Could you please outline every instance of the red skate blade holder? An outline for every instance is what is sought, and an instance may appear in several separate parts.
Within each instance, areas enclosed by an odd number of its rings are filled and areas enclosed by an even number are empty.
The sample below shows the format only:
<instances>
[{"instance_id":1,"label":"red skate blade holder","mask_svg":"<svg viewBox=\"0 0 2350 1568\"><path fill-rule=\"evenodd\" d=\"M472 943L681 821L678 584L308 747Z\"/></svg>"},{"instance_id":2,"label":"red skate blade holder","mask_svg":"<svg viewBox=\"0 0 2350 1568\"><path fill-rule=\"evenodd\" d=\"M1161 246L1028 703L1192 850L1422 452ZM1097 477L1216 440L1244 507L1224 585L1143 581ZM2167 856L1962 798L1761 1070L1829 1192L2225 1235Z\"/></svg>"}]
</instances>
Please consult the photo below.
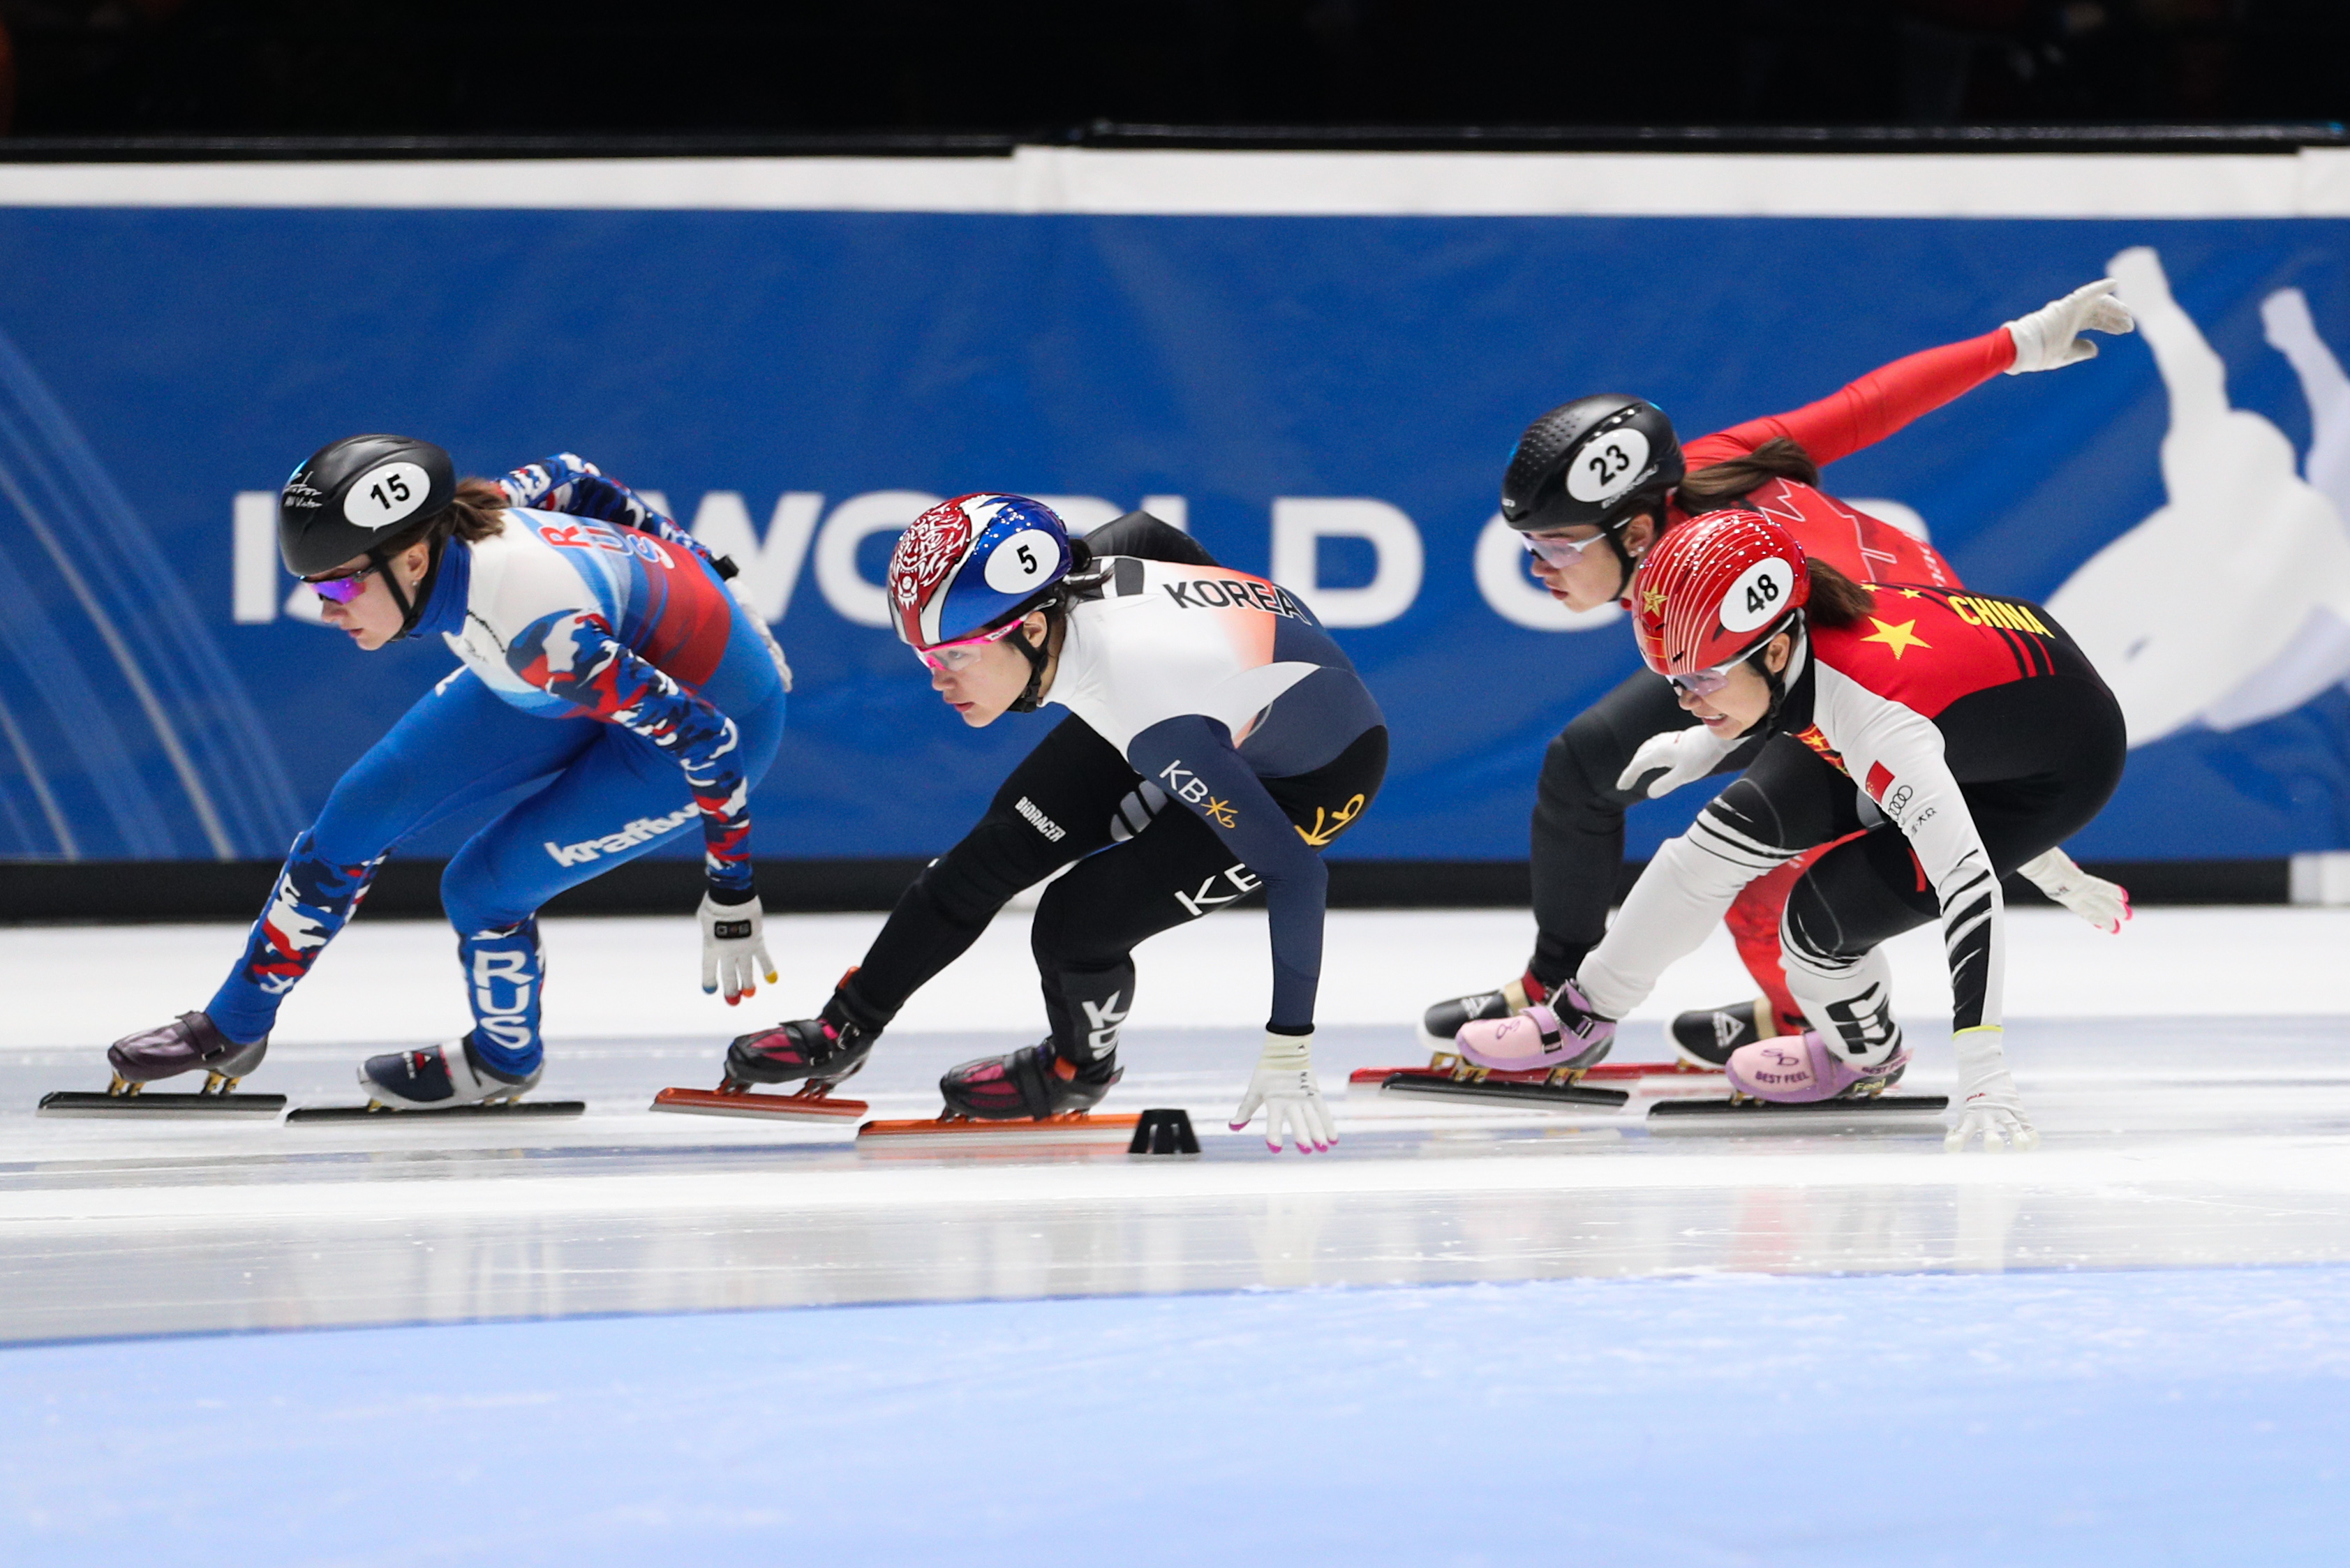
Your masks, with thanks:
<instances>
[{"instance_id":1,"label":"red skate blade holder","mask_svg":"<svg viewBox=\"0 0 2350 1568\"><path fill-rule=\"evenodd\" d=\"M935 1118L869 1121L858 1128L856 1144L860 1153L892 1153L904 1150L1017 1151L1023 1149L1128 1149L1142 1120L1139 1113L1105 1116L1078 1112L1042 1119L978 1120L949 1116Z\"/></svg>"},{"instance_id":2,"label":"red skate blade holder","mask_svg":"<svg viewBox=\"0 0 2350 1568\"><path fill-rule=\"evenodd\" d=\"M748 1091L712 1090L671 1087L658 1092L649 1108L655 1112L721 1116L768 1120L791 1120L833 1123L856 1120L867 1115L870 1105L863 1100L833 1097L819 1088L804 1088L791 1095L760 1094Z\"/></svg>"}]
</instances>

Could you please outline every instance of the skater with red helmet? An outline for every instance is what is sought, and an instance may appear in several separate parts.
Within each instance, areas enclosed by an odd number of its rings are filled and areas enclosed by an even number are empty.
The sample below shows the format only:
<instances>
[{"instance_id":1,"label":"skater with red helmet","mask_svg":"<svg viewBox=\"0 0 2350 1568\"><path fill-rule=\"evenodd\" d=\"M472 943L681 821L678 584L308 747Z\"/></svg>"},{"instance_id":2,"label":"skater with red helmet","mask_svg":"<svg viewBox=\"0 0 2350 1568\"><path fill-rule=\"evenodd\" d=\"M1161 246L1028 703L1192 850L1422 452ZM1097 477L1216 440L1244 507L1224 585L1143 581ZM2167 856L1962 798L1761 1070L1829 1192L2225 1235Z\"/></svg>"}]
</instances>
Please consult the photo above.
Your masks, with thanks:
<instances>
[{"instance_id":1,"label":"skater with red helmet","mask_svg":"<svg viewBox=\"0 0 2350 1568\"><path fill-rule=\"evenodd\" d=\"M1788 527L1754 511L1713 513L1671 531L1646 556L1631 587L1641 658L1714 746L1759 742L1755 761L1652 859L1607 933L1548 1001L1507 1019L1466 1023L1457 1040L1471 1062L1503 1070L1588 1066L1606 1055L1617 1019L1647 997L1664 967L1694 950L1743 887L1825 845L1791 888L1781 926L1787 981L1809 1027L1739 1046L1726 1060L1732 1088L1761 1101L1798 1102L1877 1094L1899 1077L1909 1058L1891 1003L1885 940L1939 917L1952 979L1961 1113L1949 1145L2032 1147L2038 1140L2004 1063L2001 1018L2003 921L2000 880L2092 821L2119 782L2126 744L2120 708L2085 658L2041 606L1932 584L1863 587L1828 563L1811 561Z\"/></svg>"},{"instance_id":2,"label":"skater with red helmet","mask_svg":"<svg viewBox=\"0 0 2350 1568\"><path fill-rule=\"evenodd\" d=\"M1144 513L1130 514L1074 541L1051 509L1021 495L972 494L931 508L899 539L887 579L899 637L918 654L940 696L973 729L1054 702L1071 711L1002 784L983 820L910 886L865 957L816 1015L739 1038L728 1051L727 1084L836 1083L856 1071L910 995L969 948L1009 898L1068 867L1043 893L1031 930L1050 1032L1040 1044L954 1067L941 1082L949 1115L980 1120L1041 1119L1089 1109L1118 1081L1118 1033L1137 998L1132 950L1140 940L1263 889L1274 973L1265 1044L1233 1127L1264 1109L1268 1145L1326 1149L1336 1137L1309 1060L1327 882L1319 852L1361 816L1383 782L1388 737L1378 708L1343 653L1298 599L1275 585L1222 566L1191 537Z\"/></svg>"},{"instance_id":3,"label":"skater with red helmet","mask_svg":"<svg viewBox=\"0 0 2350 1568\"><path fill-rule=\"evenodd\" d=\"M2101 279L1984 336L1900 358L1802 410L1735 426L1681 446L1664 411L1638 398L1611 394L1583 398L1546 412L1524 432L1504 478L1501 510L1535 559L1533 570L1557 600L1580 612L1622 598L1639 560L1671 528L1723 505L1749 504L1786 526L1814 561L1828 561L1852 580L1960 587L1959 576L1929 545L1817 489L1820 467L1875 443L1997 375L2051 369L2095 357L2095 344L2080 333L2132 331L2131 317ZM1494 991L1444 1000L1427 1010L1422 1031L1432 1044L1450 1041L1462 1023L1501 1017L1546 997L1602 937L1623 857L1625 812L1631 804L1752 763L1756 743L1720 739L1678 709L1669 685L1646 671L1633 675L1567 725L1545 752L1532 824L1531 870L1538 942L1521 977ZM1726 917L1763 997L1681 1015L1672 1033L1685 1055L1718 1066L1732 1048L1801 1023L1776 952L1781 912L1799 863L1750 886ZM2126 894L2053 849L2023 873L2091 922L2116 930L2127 913Z\"/></svg>"}]
</instances>

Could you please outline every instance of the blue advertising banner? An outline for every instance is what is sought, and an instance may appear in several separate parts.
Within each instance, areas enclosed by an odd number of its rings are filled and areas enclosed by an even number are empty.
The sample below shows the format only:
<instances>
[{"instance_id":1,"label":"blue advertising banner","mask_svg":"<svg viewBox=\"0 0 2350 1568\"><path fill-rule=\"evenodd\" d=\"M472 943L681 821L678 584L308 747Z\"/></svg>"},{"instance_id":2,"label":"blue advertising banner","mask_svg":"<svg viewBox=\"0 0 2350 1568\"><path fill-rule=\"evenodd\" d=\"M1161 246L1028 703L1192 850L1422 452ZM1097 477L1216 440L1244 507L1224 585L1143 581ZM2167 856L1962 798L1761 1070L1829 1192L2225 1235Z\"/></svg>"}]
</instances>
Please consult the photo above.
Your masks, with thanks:
<instances>
[{"instance_id":1,"label":"blue advertising banner","mask_svg":"<svg viewBox=\"0 0 2350 1568\"><path fill-rule=\"evenodd\" d=\"M1299 589L1337 631L1389 716L1395 759L1385 794L1338 852L1357 857L1519 857L1543 747L1565 720L1637 666L1627 627L1610 611L1571 618L1538 593L1495 514L1499 477L1518 431L1546 406L1597 389L1648 395L1690 436L1808 401L1901 354L1982 332L2097 275L2115 275L2144 326L2089 365L1995 382L1827 472L1827 489L1929 534L1971 585L2050 601L2123 693L2136 745L2120 796L2072 848L2085 858L2272 857L2350 844L2350 221L2329 218L1617 217L0 205L0 857L274 858L348 764L453 662L437 644L362 655L325 628L276 563L271 492L324 441L372 429L429 437L484 474L569 449L649 492L745 571L798 672L783 756L754 802L757 853L773 857L925 856L951 844L1054 712L966 732L884 626L879 575L895 531L934 498L986 488L1043 495L1082 526L1143 504L1188 528L1226 562ZM1635 856L1683 825L1701 791L1634 813ZM473 825L458 823L407 848L445 856Z\"/></svg>"}]
</instances>

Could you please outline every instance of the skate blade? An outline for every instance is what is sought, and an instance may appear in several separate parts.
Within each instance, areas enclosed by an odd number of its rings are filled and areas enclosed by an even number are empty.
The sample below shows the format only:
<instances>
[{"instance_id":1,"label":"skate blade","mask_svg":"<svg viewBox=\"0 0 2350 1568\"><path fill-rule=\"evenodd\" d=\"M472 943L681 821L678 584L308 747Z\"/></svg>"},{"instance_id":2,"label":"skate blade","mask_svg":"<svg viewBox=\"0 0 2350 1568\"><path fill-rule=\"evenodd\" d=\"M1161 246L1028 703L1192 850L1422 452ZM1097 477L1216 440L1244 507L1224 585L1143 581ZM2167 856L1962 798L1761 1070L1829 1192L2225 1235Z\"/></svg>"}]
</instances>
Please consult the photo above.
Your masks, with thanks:
<instances>
[{"instance_id":1,"label":"skate blade","mask_svg":"<svg viewBox=\"0 0 2350 1568\"><path fill-rule=\"evenodd\" d=\"M287 1113L287 1123L368 1122L380 1127L456 1120L495 1120L503 1118L550 1119L577 1117L585 1113L585 1101L526 1101L473 1104L444 1109L380 1110L371 1106L304 1106Z\"/></svg>"},{"instance_id":2,"label":"skate blade","mask_svg":"<svg viewBox=\"0 0 2350 1568\"><path fill-rule=\"evenodd\" d=\"M1620 1108L1631 1098L1628 1091L1545 1082L1544 1075L1492 1074L1481 1078L1455 1077L1450 1070L1435 1068L1372 1068L1357 1070L1349 1078L1349 1096L1359 1093L1376 1096L1395 1096L1570 1108Z\"/></svg>"},{"instance_id":3,"label":"skate blade","mask_svg":"<svg viewBox=\"0 0 2350 1568\"><path fill-rule=\"evenodd\" d=\"M857 1146L861 1153L920 1149L964 1149L968 1150L1106 1147L1123 1151L1131 1141L1141 1120L1139 1113L1102 1116L1078 1113L1038 1121L1027 1119L996 1121L941 1118L868 1121L858 1130Z\"/></svg>"},{"instance_id":4,"label":"skate blade","mask_svg":"<svg viewBox=\"0 0 2350 1568\"><path fill-rule=\"evenodd\" d=\"M1654 1130L1720 1131L1866 1129L1913 1126L1939 1116L1949 1107L1947 1096L1885 1096L1864 1099L1839 1099L1788 1104L1705 1099L1663 1101L1649 1106L1646 1122Z\"/></svg>"},{"instance_id":5,"label":"skate blade","mask_svg":"<svg viewBox=\"0 0 2350 1568\"><path fill-rule=\"evenodd\" d=\"M753 1119L832 1122L861 1118L870 1110L868 1101L816 1096L764 1094L671 1087L658 1092L650 1107L651 1111L744 1117Z\"/></svg>"},{"instance_id":6,"label":"skate blade","mask_svg":"<svg viewBox=\"0 0 2350 1568\"><path fill-rule=\"evenodd\" d=\"M98 1092L57 1091L44 1095L39 1102L36 1114L43 1116L129 1116L155 1118L196 1117L274 1117L286 1109L287 1096L281 1094L141 1093L119 1095Z\"/></svg>"}]
</instances>

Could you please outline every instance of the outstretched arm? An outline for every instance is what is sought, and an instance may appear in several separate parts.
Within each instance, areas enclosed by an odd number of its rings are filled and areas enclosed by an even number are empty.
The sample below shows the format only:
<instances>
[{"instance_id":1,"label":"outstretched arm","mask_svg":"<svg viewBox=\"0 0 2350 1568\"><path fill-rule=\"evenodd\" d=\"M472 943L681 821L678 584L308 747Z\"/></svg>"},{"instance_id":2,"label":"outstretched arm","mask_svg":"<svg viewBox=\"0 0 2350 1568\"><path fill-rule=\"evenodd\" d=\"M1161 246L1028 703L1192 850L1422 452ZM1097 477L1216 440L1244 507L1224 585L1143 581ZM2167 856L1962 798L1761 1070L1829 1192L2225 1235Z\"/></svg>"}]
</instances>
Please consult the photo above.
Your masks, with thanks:
<instances>
[{"instance_id":1,"label":"outstretched arm","mask_svg":"<svg viewBox=\"0 0 2350 1568\"><path fill-rule=\"evenodd\" d=\"M1826 398L1788 413L1749 421L1692 442L1686 454L1691 471L1749 452L1780 436L1796 441L1823 466L1883 439L1998 375L2054 369L2095 357L2096 348L2082 332L2126 333L2134 328L2130 313L2113 295L2115 281L2102 278L1981 337L1907 356L1867 374Z\"/></svg>"},{"instance_id":2,"label":"outstretched arm","mask_svg":"<svg viewBox=\"0 0 2350 1568\"><path fill-rule=\"evenodd\" d=\"M1771 440L1782 437L1797 441L1816 462L1824 466L1881 440L2009 369L2014 362L2015 342L2004 326L1981 337L1907 356L1862 377L1826 398L1787 413L1750 421L1691 443L1685 455L1691 471L1750 452Z\"/></svg>"},{"instance_id":3,"label":"outstretched arm","mask_svg":"<svg viewBox=\"0 0 2350 1568\"><path fill-rule=\"evenodd\" d=\"M625 484L602 473L596 466L570 452L560 452L512 472L497 482L515 505L592 518L648 533L711 562L709 548Z\"/></svg>"}]
</instances>

